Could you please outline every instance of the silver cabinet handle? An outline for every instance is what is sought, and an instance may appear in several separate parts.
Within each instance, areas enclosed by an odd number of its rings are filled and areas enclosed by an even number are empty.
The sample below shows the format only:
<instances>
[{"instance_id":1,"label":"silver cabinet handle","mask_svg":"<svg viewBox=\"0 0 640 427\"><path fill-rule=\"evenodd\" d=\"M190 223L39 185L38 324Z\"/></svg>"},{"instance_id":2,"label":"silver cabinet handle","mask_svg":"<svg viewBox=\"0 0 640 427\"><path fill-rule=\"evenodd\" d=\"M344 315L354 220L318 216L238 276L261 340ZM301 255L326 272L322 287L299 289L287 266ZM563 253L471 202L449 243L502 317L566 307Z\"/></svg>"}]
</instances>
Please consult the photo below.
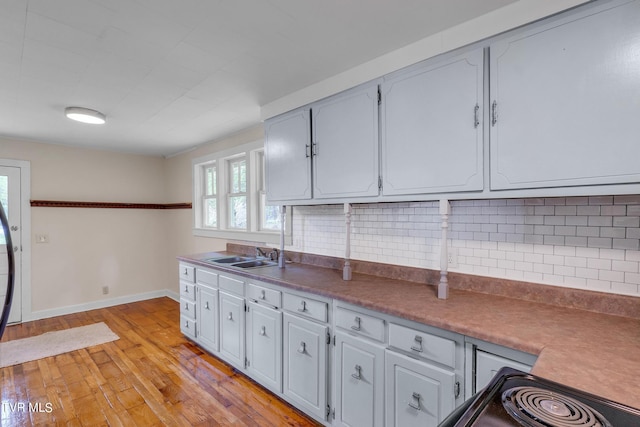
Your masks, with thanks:
<instances>
[{"instance_id":1,"label":"silver cabinet handle","mask_svg":"<svg viewBox=\"0 0 640 427\"><path fill-rule=\"evenodd\" d=\"M361 318L357 316L356 316L354 320L356 324L356 325L351 326L351 329L356 331L360 331L361 329Z\"/></svg>"},{"instance_id":2,"label":"silver cabinet handle","mask_svg":"<svg viewBox=\"0 0 640 427\"><path fill-rule=\"evenodd\" d=\"M301 307L299 308L298 309L299 312L306 312L307 310L306 305L306 301L302 300L301 303Z\"/></svg>"},{"instance_id":3,"label":"silver cabinet handle","mask_svg":"<svg viewBox=\"0 0 640 427\"><path fill-rule=\"evenodd\" d=\"M310 152L309 148L310 150L310 146L311 145L307 144L305 146L305 157L308 158L311 156Z\"/></svg>"},{"instance_id":4,"label":"silver cabinet handle","mask_svg":"<svg viewBox=\"0 0 640 427\"><path fill-rule=\"evenodd\" d=\"M262 326L260 332L258 333L262 336L265 336L266 334L266 330L265 326Z\"/></svg>"},{"instance_id":5,"label":"silver cabinet handle","mask_svg":"<svg viewBox=\"0 0 640 427\"><path fill-rule=\"evenodd\" d=\"M421 409L421 404L420 402L421 396L419 393L413 392L412 395L412 399L408 404L408 406L418 411L422 410Z\"/></svg>"},{"instance_id":6,"label":"silver cabinet handle","mask_svg":"<svg viewBox=\"0 0 640 427\"><path fill-rule=\"evenodd\" d=\"M16 231L18 230L18 226L11 226L10 229L12 231Z\"/></svg>"},{"instance_id":7,"label":"silver cabinet handle","mask_svg":"<svg viewBox=\"0 0 640 427\"><path fill-rule=\"evenodd\" d=\"M185 311L189 311L189 304L187 303L185 303Z\"/></svg>"},{"instance_id":8,"label":"silver cabinet handle","mask_svg":"<svg viewBox=\"0 0 640 427\"><path fill-rule=\"evenodd\" d=\"M306 352L306 343L304 342L300 342L300 346L297 350L297 352L301 354L305 354Z\"/></svg>"},{"instance_id":9,"label":"silver cabinet handle","mask_svg":"<svg viewBox=\"0 0 640 427\"><path fill-rule=\"evenodd\" d=\"M184 274L186 277L188 274L188 269L186 268L185 267L183 275Z\"/></svg>"},{"instance_id":10,"label":"silver cabinet handle","mask_svg":"<svg viewBox=\"0 0 640 427\"><path fill-rule=\"evenodd\" d=\"M185 321L185 328L189 328L189 322L187 321Z\"/></svg>"},{"instance_id":11,"label":"silver cabinet handle","mask_svg":"<svg viewBox=\"0 0 640 427\"><path fill-rule=\"evenodd\" d=\"M361 372L362 368L360 365L355 365L354 370L355 368L356 373L351 374L351 377L357 380L361 380L362 378Z\"/></svg>"},{"instance_id":12,"label":"silver cabinet handle","mask_svg":"<svg viewBox=\"0 0 640 427\"><path fill-rule=\"evenodd\" d=\"M261 298L261 300L265 300L266 298L266 294L265 290L261 290L260 300Z\"/></svg>"},{"instance_id":13,"label":"silver cabinet handle","mask_svg":"<svg viewBox=\"0 0 640 427\"><path fill-rule=\"evenodd\" d=\"M205 308L206 310L210 310L209 303L208 301L205 301Z\"/></svg>"},{"instance_id":14,"label":"silver cabinet handle","mask_svg":"<svg viewBox=\"0 0 640 427\"><path fill-rule=\"evenodd\" d=\"M498 115L497 114L497 101L494 100L491 107L492 107L492 111L491 122L492 126L495 126L497 122Z\"/></svg>"},{"instance_id":15,"label":"silver cabinet handle","mask_svg":"<svg viewBox=\"0 0 640 427\"><path fill-rule=\"evenodd\" d=\"M185 285L184 293L185 292L189 293L187 292L189 292L189 288L188 285Z\"/></svg>"},{"instance_id":16,"label":"silver cabinet handle","mask_svg":"<svg viewBox=\"0 0 640 427\"><path fill-rule=\"evenodd\" d=\"M480 108L478 104L476 104L474 108L474 128L476 128L478 127L480 123L479 118L479 108Z\"/></svg>"},{"instance_id":17,"label":"silver cabinet handle","mask_svg":"<svg viewBox=\"0 0 640 427\"><path fill-rule=\"evenodd\" d=\"M414 339L415 342L418 343L419 346L414 346L416 345L411 346L411 350L418 352L423 352L422 337L418 335L416 335Z\"/></svg>"},{"instance_id":18,"label":"silver cabinet handle","mask_svg":"<svg viewBox=\"0 0 640 427\"><path fill-rule=\"evenodd\" d=\"M227 317L228 320L233 320L233 313L231 312L230 311Z\"/></svg>"}]
</instances>

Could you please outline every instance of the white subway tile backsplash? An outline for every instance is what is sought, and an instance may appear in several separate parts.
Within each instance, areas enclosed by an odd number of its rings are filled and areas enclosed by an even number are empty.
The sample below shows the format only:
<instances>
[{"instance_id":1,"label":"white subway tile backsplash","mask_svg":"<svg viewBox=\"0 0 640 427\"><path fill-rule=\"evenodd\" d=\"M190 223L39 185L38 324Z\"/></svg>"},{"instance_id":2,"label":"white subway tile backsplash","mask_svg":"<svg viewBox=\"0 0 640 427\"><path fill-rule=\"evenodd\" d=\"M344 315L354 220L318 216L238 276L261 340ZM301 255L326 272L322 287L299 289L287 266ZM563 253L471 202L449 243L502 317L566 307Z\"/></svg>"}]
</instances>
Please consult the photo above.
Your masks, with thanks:
<instances>
[{"instance_id":1,"label":"white subway tile backsplash","mask_svg":"<svg viewBox=\"0 0 640 427\"><path fill-rule=\"evenodd\" d=\"M586 197L452 201L449 219L449 246L458 250L458 265L453 271L548 284L640 296L640 195ZM408 203L354 204L352 216L351 255L353 259L439 269L441 228L438 202L412 202ZM293 207L293 245L288 249L343 258L345 251L345 220L342 205Z\"/></svg>"}]
</instances>

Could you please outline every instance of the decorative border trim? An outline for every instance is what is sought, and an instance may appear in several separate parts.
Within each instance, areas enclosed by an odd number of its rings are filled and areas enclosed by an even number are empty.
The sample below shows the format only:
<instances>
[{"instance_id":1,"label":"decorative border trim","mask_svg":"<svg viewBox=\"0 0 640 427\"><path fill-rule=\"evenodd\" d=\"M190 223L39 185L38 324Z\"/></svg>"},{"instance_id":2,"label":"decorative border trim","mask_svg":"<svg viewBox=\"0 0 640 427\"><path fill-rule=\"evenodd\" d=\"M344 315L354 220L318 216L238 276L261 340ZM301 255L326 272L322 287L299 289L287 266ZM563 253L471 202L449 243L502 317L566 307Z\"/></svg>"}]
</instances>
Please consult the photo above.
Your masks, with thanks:
<instances>
[{"instance_id":1,"label":"decorative border trim","mask_svg":"<svg viewBox=\"0 0 640 427\"><path fill-rule=\"evenodd\" d=\"M97 208L120 209L154 209L158 210L175 209L192 209L192 203L153 204L143 203L130 203L108 202L92 202L70 201L33 200L31 200L31 206L36 207L74 208Z\"/></svg>"}]
</instances>

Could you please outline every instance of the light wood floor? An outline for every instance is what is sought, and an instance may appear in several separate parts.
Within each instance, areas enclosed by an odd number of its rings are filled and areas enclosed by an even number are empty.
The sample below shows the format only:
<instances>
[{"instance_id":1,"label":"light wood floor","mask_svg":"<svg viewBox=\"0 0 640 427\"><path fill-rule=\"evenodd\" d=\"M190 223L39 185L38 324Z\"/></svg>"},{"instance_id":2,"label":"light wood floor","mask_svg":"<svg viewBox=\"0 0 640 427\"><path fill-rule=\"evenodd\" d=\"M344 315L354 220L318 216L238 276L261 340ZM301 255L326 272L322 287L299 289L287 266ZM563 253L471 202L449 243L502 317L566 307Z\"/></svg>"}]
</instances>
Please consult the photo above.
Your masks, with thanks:
<instances>
[{"instance_id":1,"label":"light wood floor","mask_svg":"<svg viewBox=\"0 0 640 427\"><path fill-rule=\"evenodd\" d=\"M6 341L103 321L121 338L117 341L48 358L0 369L1 426L229 426L318 426L314 422L243 375L238 373L218 359L204 352L182 336L179 330L179 304L167 297L36 321L8 327L2 341ZM19 402L24 404L24 410L19 410ZM28 404L37 411L29 411Z\"/></svg>"}]
</instances>

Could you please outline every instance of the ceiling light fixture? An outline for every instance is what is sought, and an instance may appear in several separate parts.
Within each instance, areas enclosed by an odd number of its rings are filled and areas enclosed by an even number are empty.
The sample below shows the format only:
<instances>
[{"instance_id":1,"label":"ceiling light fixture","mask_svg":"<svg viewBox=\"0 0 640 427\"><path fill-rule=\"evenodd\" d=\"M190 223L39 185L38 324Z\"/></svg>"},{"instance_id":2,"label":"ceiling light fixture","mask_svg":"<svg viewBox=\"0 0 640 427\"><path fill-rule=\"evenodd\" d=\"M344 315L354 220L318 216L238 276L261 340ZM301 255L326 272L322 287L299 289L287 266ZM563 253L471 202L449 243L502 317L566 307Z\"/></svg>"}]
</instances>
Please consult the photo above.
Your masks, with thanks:
<instances>
[{"instance_id":1,"label":"ceiling light fixture","mask_svg":"<svg viewBox=\"0 0 640 427\"><path fill-rule=\"evenodd\" d=\"M106 116L98 111L86 108L80 107L67 107L65 110L65 116L69 119L85 123L92 124L104 124L106 121Z\"/></svg>"}]
</instances>

